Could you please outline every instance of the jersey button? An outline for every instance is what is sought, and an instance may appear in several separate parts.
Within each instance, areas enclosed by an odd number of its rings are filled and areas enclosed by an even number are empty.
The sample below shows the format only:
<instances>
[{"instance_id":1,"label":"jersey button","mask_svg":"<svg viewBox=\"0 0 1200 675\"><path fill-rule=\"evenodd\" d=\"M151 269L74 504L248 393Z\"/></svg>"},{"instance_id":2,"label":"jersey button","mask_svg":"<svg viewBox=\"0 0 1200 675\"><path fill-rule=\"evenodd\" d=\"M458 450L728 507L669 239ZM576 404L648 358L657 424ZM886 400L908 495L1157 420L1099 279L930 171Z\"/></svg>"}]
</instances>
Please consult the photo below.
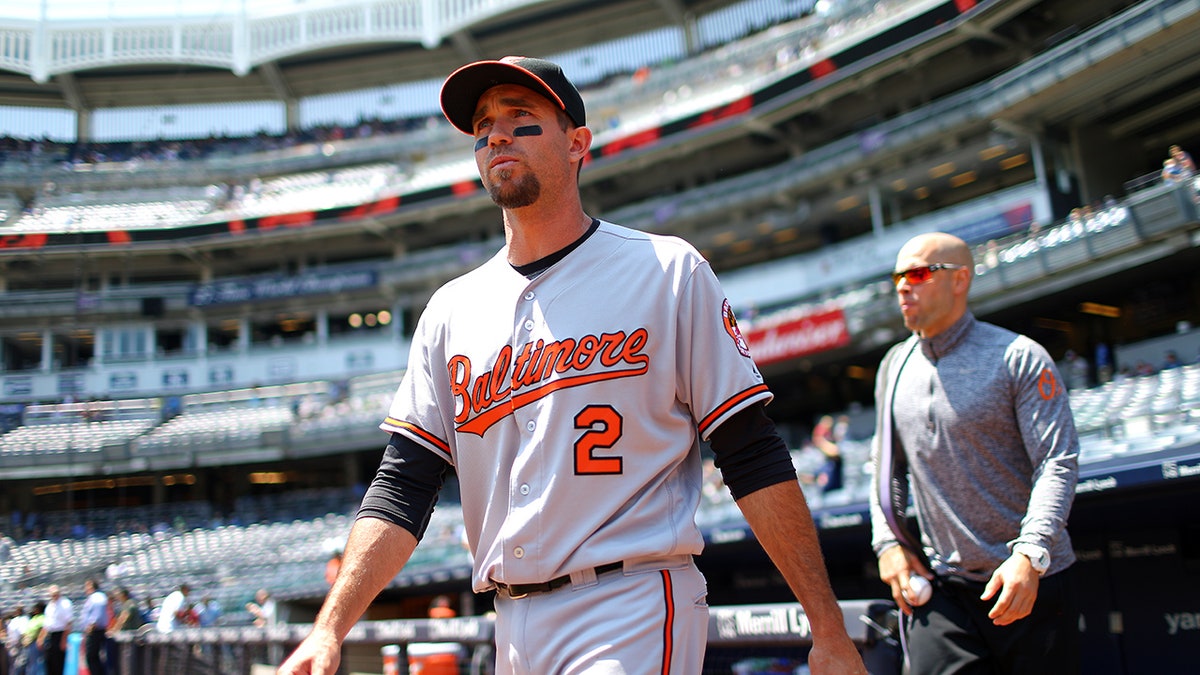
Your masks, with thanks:
<instances>
[{"instance_id":1,"label":"jersey button","mask_svg":"<svg viewBox=\"0 0 1200 675\"><path fill-rule=\"evenodd\" d=\"M533 420L529 420L526 425L527 431L532 432L536 429L536 424Z\"/></svg>"},{"instance_id":2,"label":"jersey button","mask_svg":"<svg viewBox=\"0 0 1200 675\"><path fill-rule=\"evenodd\" d=\"M514 548L513 553L514 557L519 559L523 558L525 553L522 547L519 546Z\"/></svg>"},{"instance_id":3,"label":"jersey button","mask_svg":"<svg viewBox=\"0 0 1200 675\"><path fill-rule=\"evenodd\" d=\"M532 331L534 327L534 322L531 320L526 320L524 324L524 328L528 331Z\"/></svg>"},{"instance_id":4,"label":"jersey button","mask_svg":"<svg viewBox=\"0 0 1200 675\"><path fill-rule=\"evenodd\" d=\"M530 492L530 486L527 484L523 484L519 486L519 491L521 495L528 495Z\"/></svg>"},{"instance_id":5,"label":"jersey button","mask_svg":"<svg viewBox=\"0 0 1200 675\"><path fill-rule=\"evenodd\" d=\"M531 291L528 291L524 296L525 301L530 301L534 299L535 295L535 293Z\"/></svg>"}]
</instances>

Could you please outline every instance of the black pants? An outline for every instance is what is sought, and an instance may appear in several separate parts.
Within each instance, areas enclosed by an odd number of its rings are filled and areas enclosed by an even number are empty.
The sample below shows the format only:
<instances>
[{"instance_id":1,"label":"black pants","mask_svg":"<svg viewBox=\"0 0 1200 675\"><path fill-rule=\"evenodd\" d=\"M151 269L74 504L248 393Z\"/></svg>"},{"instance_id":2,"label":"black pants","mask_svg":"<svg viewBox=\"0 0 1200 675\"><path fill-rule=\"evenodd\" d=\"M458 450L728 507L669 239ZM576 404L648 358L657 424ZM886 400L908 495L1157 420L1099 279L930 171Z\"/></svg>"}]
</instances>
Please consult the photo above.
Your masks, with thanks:
<instances>
[{"instance_id":1,"label":"black pants","mask_svg":"<svg viewBox=\"0 0 1200 675\"><path fill-rule=\"evenodd\" d=\"M46 675L63 675L65 660L65 652L63 643L64 639L64 631L49 632L44 646L44 655L45 671Z\"/></svg>"},{"instance_id":2,"label":"black pants","mask_svg":"<svg viewBox=\"0 0 1200 675\"><path fill-rule=\"evenodd\" d=\"M955 578L940 578L935 583L935 590L929 603L916 608L908 623L907 643L912 675L1037 675L1070 675L1079 673L1080 661L1079 612L1072 570L1068 569L1040 580L1036 602L1029 616L1007 626L995 626L987 615L996 602L996 596L987 601L980 600L985 584Z\"/></svg>"},{"instance_id":3,"label":"black pants","mask_svg":"<svg viewBox=\"0 0 1200 675\"><path fill-rule=\"evenodd\" d=\"M85 639L85 648L87 665L90 675L107 675L106 662L103 656L105 649L106 636L104 628L95 628L87 632Z\"/></svg>"}]
</instances>

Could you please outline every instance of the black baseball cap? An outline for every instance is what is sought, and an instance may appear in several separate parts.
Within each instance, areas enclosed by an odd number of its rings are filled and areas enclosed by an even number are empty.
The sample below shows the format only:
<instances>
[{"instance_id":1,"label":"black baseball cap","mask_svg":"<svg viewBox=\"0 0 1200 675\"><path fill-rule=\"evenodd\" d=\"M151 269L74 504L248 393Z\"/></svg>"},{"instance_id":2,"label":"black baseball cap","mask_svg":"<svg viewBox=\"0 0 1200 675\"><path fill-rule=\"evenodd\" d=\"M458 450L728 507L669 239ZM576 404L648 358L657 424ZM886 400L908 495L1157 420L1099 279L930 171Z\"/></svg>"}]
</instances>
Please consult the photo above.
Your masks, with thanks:
<instances>
[{"instance_id":1,"label":"black baseball cap","mask_svg":"<svg viewBox=\"0 0 1200 675\"><path fill-rule=\"evenodd\" d=\"M442 85L440 97L442 111L448 120L462 132L474 135L472 120L478 100L491 87L503 84L521 85L537 91L559 106L578 127L586 124L584 103L577 89L567 78L557 64L538 58L518 56L507 56L501 59L479 61L464 66L453 72Z\"/></svg>"}]
</instances>

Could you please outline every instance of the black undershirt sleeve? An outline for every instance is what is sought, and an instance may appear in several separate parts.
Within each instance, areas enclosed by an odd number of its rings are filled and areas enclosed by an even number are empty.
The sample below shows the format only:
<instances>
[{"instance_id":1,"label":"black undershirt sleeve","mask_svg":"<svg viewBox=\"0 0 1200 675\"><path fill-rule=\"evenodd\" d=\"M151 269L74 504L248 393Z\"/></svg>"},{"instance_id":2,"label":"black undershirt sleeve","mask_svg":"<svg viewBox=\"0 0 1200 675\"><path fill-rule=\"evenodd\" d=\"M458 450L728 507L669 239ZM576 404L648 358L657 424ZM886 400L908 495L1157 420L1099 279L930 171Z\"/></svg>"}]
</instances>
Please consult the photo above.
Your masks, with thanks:
<instances>
[{"instance_id":1,"label":"black undershirt sleeve","mask_svg":"<svg viewBox=\"0 0 1200 675\"><path fill-rule=\"evenodd\" d=\"M410 532L420 541L425 531L450 465L446 460L402 434L393 433L376 474L363 499L356 518L375 517L397 524Z\"/></svg>"},{"instance_id":2,"label":"black undershirt sleeve","mask_svg":"<svg viewBox=\"0 0 1200 675\"><path fill-rule=\"evenodd\" d=\"M783 439L778 433L772 420L766 415L764 403L756 403L736 413L714 430L709 437L710 446L715 456L715 466L721 470L723 480L735 500L763 488L790 480L795 481L797 477L790 453Z\"/></svg>"}]
</instances>

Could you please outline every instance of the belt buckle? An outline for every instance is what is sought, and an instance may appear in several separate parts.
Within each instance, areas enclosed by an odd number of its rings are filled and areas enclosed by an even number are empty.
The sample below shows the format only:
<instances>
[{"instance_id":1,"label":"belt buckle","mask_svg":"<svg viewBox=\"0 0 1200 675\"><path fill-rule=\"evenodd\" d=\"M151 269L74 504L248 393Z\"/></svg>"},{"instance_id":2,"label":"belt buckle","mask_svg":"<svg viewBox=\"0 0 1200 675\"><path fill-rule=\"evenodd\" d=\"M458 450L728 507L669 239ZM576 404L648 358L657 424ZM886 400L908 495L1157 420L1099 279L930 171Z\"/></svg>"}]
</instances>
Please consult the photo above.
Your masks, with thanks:
<instances>
[{"instance_id":1,"label":"belt buckle","mask_svg":"<svg viewBox=\"0 0 1200 675\"><path fill-rule=\"evenodd\" d=\"M513 586L511 585L497 583L498 588L504 591L510 599L521 599L527 597L530 593L527 591L523 593L517 594L513 592Z\"/></svg>"}]
</instances>

